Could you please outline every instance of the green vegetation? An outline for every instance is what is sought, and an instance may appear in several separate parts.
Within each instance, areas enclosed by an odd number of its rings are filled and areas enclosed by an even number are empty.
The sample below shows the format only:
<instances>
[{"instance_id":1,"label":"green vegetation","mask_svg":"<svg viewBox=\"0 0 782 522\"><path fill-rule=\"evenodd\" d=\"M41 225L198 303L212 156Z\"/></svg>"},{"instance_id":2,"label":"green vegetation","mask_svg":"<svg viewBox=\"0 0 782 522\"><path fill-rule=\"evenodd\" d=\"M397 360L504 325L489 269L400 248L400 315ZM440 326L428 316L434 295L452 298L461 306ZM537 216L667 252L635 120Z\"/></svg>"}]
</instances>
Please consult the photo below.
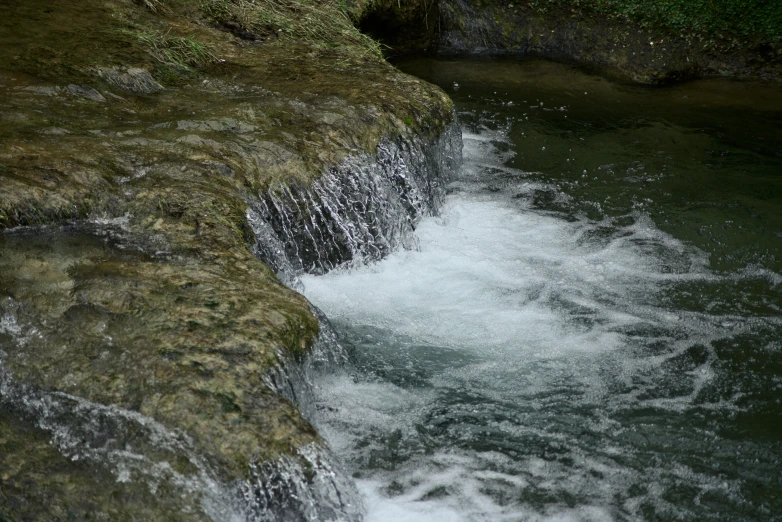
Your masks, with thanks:
<instances>
[{"instance_id":1,"label":"green vegetation","mask_svg":"<svg viewBox=\"0 0 782 522\"><path fill-rule=\"evenodd\" d=\"M332 50L350 57L378 59L382 57L382 45L360 32L354 24L354 17L361 15L350 11L345 0L199 0L195 2L184 0L136 0L153 18L117 7L113 8L115 20L121 25L119 33L140 44L160 65L156 72L169 83L178 83L176 76L216 63L220 42L202 41L204 33L182 25L179 21L189 18L199 18L211 25L222 28L245 40L271 43L278 42L298 43L322 50Z\"/></svg>"},{"instance_id":2,"label":"green vegetation","mask_svg":"<svg viewBox=\"0 0 782 522\"><path fill-rule=\"evenodd\" d=\"M135 30L124 29L123 32L133 37L143 44L148 47L150 54L157 60L163 64L184 70L189 70L193 67L201 67L217 61L211 46L198 40L192 36L181 37L155 31Z\"/></svg>"},{"instance_id":3,"label":"green vegetation","mask_svg":"<svg viewBox=\"0 0 782 522\"><path fill-rule=\"evenodd\" d=\"M724 50L739 47L782 44L782 3L775 0L518 0L543 13L552 8L568 8L581 11L586 10L609 19L624 19L646 29L662 29L684 39L702 41L708 46Z\"/></svg>"}]
</instances>

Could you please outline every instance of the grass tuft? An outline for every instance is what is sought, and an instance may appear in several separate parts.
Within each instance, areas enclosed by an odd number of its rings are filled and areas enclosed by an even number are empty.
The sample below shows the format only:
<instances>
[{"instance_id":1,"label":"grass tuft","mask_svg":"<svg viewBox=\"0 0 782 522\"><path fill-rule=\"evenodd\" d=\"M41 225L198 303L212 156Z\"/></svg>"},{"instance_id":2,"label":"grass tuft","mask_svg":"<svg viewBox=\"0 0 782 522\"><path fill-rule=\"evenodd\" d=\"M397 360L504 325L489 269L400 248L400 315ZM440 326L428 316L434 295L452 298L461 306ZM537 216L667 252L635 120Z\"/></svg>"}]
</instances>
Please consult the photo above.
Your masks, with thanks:
<instances>
[{"instance_id":1,"label":"grass tuft","mask_svg":"<svg viewBox=\"0 0 782 522\"><path fill-rule=\"evenodd\" d=\"M210 22L228 29L240 37L262 41L278 39L301 43L323 49L349 50L353 53L382 59L383 45L359 31L346 0L134 0L154 13L163 14L196 8ZM149 47L154 57L161 62L181 68L195 67L213 62L215 57L209 47L190 37L183 38L142 29L135 29L127 32Z\"/></svg>"},{"instance_id":2,"label":"grass tuft","mask_svg":"<svg viewBox=\"0 0 782 522\"><path fill-rule=\"evenodd\" d=\"M179 69L188 71L195 67L202 67L216 61L216 57L211 47L191 36L174 36L167 33L137 29L127 29L122 31L146 46L153 57L163 64Z\"/></svg>"}]
</instances>

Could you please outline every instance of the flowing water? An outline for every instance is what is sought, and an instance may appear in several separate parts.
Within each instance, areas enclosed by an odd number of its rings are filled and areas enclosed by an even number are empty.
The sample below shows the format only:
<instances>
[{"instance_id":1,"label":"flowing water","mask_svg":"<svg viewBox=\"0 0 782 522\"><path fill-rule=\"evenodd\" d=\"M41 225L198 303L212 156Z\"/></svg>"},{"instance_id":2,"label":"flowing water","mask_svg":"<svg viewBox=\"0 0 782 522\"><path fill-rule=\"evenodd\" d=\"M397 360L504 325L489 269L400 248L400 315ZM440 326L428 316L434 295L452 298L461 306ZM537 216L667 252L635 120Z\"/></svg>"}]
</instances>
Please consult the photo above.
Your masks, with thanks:
<instances>
[{"instance_id":1,"label":"flowing water","mask_svg":"<svg viewBox=\"0 0 782 522\"><path fill-rule=\"evenodd\" d=\"M351 350L349 371L318 374L315 381L321 431L356 479L371 521L438 520L782 520L782 89L769 85L713 80L655 89L613 83L568 66L539 61L489 62L415 60L399 66L444 87L455 100L463 127L464 163L437 217L424 218L415 230L417 248L397 250L382 261L358 268L302 277L305 295L328 315Z\"/></svg>"}]
</instances>

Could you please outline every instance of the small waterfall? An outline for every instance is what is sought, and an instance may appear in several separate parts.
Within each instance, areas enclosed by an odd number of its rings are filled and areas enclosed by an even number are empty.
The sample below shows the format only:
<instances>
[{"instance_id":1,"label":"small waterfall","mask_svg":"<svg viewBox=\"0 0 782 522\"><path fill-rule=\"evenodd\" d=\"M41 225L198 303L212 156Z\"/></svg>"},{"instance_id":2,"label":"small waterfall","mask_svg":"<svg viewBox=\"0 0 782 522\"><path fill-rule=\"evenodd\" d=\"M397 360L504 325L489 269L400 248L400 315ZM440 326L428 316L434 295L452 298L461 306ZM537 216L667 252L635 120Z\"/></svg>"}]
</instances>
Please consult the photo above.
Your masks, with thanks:
<instances>
[{"instance_id":1,"label":"small waterfall","mask_svg":"<svg viewBox=\"0 0 782 522\"><path fill-rule=\"evenodd\" d=\"M52 445L68 460L86 462L107 470L117 482L130 485L136 494L144 495L174 511L197 513L217 522L243 522L356 521L361 519L362 507L355 487L324 444L312 444L296 449L295 455L285 455L274 461L250 461L248 479L226 483L209 463L186 433L169 429L153 419L137 412L113 405L104 405L62 392L42 391L16 381L2 365L4 353L0 349L0 409L50 434ZM335 335L320 312L315 311L324 325L312 357L302 361L288 360L280 353L280 365L267 376L267 385L299 406L305 415L312 419L314 411L309 375L316 366L339 364L340 357ZM0 301L0 334L12 337L18 345L25 346L44 334L20 312L20 304L10 297Z\"/></svg>"},{"instance_id":2,"label":"small waterfall","mask_svg":"<svg viewBox=\"0 0 782 522\"><path fill-rule=\"evenodd\" d=\"M247 521L258 522L281 522L318 521L350 522L362 520L363 508L356 487L327 448L319 444L311 444L297 449L297 455L283 457L273 462L265 462L251 465L251 479L244 491L254 508L247 516Z\"/></svg>"},{"instance_id":3,"label":"small waterfall","mask_svg":"<svg viewBox=\"0 0 782 522\"><path fill-rule=\"evenodd\" d=\"M323 443L308 444L274 461L250 461L248 479L226 483L186 433L167 428L152 418L122 407L100 404L67 393L39 390L16 381L3 367L4 353L0 349L0 409L51 435L51 442L65 458L89 463L107 471L117 480L167 506L221 521L359 521L364 513L356 487ZM411 138L382 141L375 155L355 156L325 173L309 187L272 187L251 204L246 216L256 236L255 253L273 267L284 282L295 287L300 273L319 273L351 264L379 259L398 247L415 247L412 233L421 217L436 212L444 196L444 185L461 162L461 132L455 123L438 139ZM313 422L317 416L310 378L315 369L339 368L347 357L325 315L313 308L321 326L319 338L311 353L302 359L278 353L278 364L266 377L266 385L298 406L304 417ZM45 341L46 331L22 305L9 297L0 302L0 332L20 348Z\"/></svg>"},{"instance_id":4,"label":"small waterfall","mask_svg":"<svg viewBox=\"0 0 782 522\"><path fill-rule=\"evenodd\" d=\"M339 342L338 335L323 312L316 307L311 306L312 313L319 321L319 335L310 352L305 357L297 357L286 355L281 352L277 354L279 364L265 375L264 381L268 387L295 404L304 417L310 422L314 422L317 417L315 401L312 391L312 378L313 372L342 368L348 359L348 355L343 344Z\"/></svg>"},{"instance_id":5,"label":"small waterfall","mask_svg":"<svg viewBox=\"0 0 782 522\"><path fill-rule=\"evenodd\" d=\"M330 270L381 259L397 248L416 248L414 231L419 220L438 211L444 197L444 187L461 164L461 130L455 121L436 141L417 138L381 141L375 157L367 155L348 158L340 166L330 169L308 187L292 186L269 187L247 210L247 217L256 237L254 253L273 268L283 282L294 288L300 287L298 276L304 273L322 274ZM276 520L361 520L363 512L359 495L354 484L324 445L311 445L298 450L299 458L288 457L251 468L255 489L247 494L260 500L258 513L250 520L265 520L263 513L274 513ZM313 371L341 367L348 357L324 314L313 307L320 324L319 338L309 355L300 359L278 354L279 365L266 376L266 385L294 403L308 420L315 422L317 417L311 377Z\"/></svg>"},{"instance_id":6,"label":"small waterfall","mask_svg":"<svg viewBox=\"0 0 782 522\"><path fill-rule=\"evenodd\" d=\"M22 418L32 418L37 426L51 433L52 443L62 455L73 461L86 461L109 469L117 482L137 484L153 495L164 495L160 502L179 505L182 509L199 511L216 522L274 522L331 521L348 522L360 520L363 511L359 496L354 486L326 446L313 444L297 449L295 456L284 456L273 462L251 462L249 480L228 484L224 483L196 450L187 434L169 430L152 419L126 409L98 404L66 393L44 393L16 383L4 373L0 373L0 407Z\"/></svg>"},{"instance_id":7,"label":"small waterfall","mask_svg":"<svg viewBox=\"0 0 782 522\"><path fill-rule=\"evenodd\" d=\"M286 186L271 188L252 203L246 214L256 238L253 252L272 267L284 283L293 288L299 288L298 276L305 272L319 274L337 268L380 259L398 247L411 248L416 246L414 232L417 223L424 216L436 213L444 199L444 187L461 163L461 129L454 122L437 140L413 138L394 141L384 139L378 147L377 157L366 155L348 158L339 166L328 170L308 188ZM265 380L269 387L295 404L308 420L313 421L316 415L309 377L313 370L341 367L347 356L326 316L315 307L311 307L320 324L319 338L306 358L297 359L278 352L278 366L268 373Z\"/></svg>"},{"instance_id":8,"label":"small waterfall","mask_svg":"<svg viewBox=\"0 0 782 522\"><path fill-rule=\"evenodd\" d=\"M303 272L321 274L338 267L379 260L396 248L415 248L414 230L421 217L436 212L443 200L445 183L461 162L461 133L454 123L436 141L417 138L381 141L376 156L365 155L350 157L340 165L330 169L308 187L292 185L273 186L260 195L247 211L247 218L257 238L255 253L274 269L285 283L294 284L295 276Z\"/></svg>"},{"instance_id":9,"label":"small waterfall","mask_svg":"<svg viewBox=\"0 0 782 522\"><path fill-rule=\"evenodd\" d=\"M253 500L255 508L248 520L257 521L294 522L302 520L351 522L362 520L363 508L360 496L353 482L342 469L340 464L324 444L312 444L296 450L297 456L285 456L274 462L265 462L251 466L250 488L245 490L246 495ZM312 387L312 376L314 371L342 367L347 360L347 354L325 315L319 309L312 307L313 314L319 319L320 329L318 338L310 353L305 357L294 357L279 353L277 366L266 374L265 382L268 387L297 405L299 410L308 421L314 422L317 416L315 399Z\"/></svg>"}]
</instances>

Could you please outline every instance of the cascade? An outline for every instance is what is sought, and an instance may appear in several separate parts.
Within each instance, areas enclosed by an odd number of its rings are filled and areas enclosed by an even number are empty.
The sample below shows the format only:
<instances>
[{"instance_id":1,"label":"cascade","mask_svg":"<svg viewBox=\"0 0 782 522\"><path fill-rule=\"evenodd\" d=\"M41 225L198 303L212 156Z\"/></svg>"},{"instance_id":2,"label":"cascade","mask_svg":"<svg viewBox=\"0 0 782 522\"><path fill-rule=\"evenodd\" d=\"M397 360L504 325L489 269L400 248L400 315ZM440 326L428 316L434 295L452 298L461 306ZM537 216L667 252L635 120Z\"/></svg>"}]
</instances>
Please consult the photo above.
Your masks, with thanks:
<instances>
[{"instance_id":1,"label":"cascade","mask_svg":"<svg viewBox=\"0 0 782 522\"><path fill-rule=\"evenodd\" d=\"M305 273L316 274L378 260L398 248L416 248L414 229L421 217L436 213L444 198L446 184L461 164L461 129L455 121L439 138L432 140L417 137L393 141L385 138L378 147L376 156L364 155L347 158L342 164L327 171L309 187L283 186L271 187L249 206L246 215L256 237L254 253L272 267L283 282L294 288L300 288L298 277ZM254 499L262 499L255 520L264 520L263 513L274 513L278 520L359 520L362 512L360 498L353 482L342 470L325 445L312 445L299 450L299 459L287 458L253 467L254 491L249 493ZM319 337L310 354L300 359L278 355L279 365L266 376L266 385L295 404L306 418L313 423L317 416L311 378L313 371L339 368L348 357L324 314L312 307L320 325Z\"/></svg>"},{"instance_id":2,"label":"cascade","mask_svg":"<svg viewBox=\"0 0 782 522\"><path fill-rule=\"evenodd\" d=\"M199 453L190 437L131 409L94 402L66 393L34 389L15 380L2 364L6 355L0 350L0 408L33 429L47 433L60 455L74 462L79 461L106 472L116 481L132 484L138 494L169 506L170 510L198 512L215 521L360 521L363 512L358 491L324 443L310 443L275 461L248 461L249 477L245 480L226 481L216 465ZM309 187L271 187L248 206L247 218L256 236L253 252L269 264L288 285L295 287L300 273L321 273L341 266L379 259L397 247L414 247L412 232L421 217L436 212L444 194L444 186L461 159L461 133L455 123L437 139L409 138L382 141L375 155L354 156L326 172ZM324 314L312 308L321 325L319 338L309 356L296 358L278 352L278 364L264 377L267 387L294 403L310 422L316 415L310 377L314 369L338 368L347 358ZM8 297L0 301L0 334L30 353L49 338L49 330L26 305ZM86 232L123 238L122 222L93 223Z\"/></svg>"},{"instance_id":3,"label":"cascade","mask_svg":"<svg viewBox=\"0 0 782 522\"><path fill-rule=\"evenodd\" d=\"M37 390L16 381L3 367L3 354L0 350L0 410L26 420L51 434L51 442L61 454L72 461L84 461L107 468L118 482L133 482L145 486L154 495L160 495L168 502L181 504L182 509L199 508L213 520L240 521L245 519L242 513L249 508L241 506L238 486L224 484L207 461L196 452L189 436L176 430L170 430L154 420L137 412L113 405L103 405L66 393ZM0 333L12 336L19 345L24 346L34 337L41 336L39 329L26 318L22 306L10 297L0 302Z\"/></svg>"},{"instance_id":4,"label":"cascade","mask_svg":"<svg viewBox=\"0 0 782 522\"><path fill-rule=\"evenodd\" d=\"M256 236L255 253L279 274L282 280L291 284L295 276L304 272L321 274L338 267L381 259L396 248L414 248L415 239L412 233L421 217L437 211L444 197L444 185L461 162L461 135L457 125L453 123L437 140L430 140L418 137L394 141L385 138L378 147L376 156L360 155L347 158L342 164L327 171L309 187L287 186L272 186L249 206L246 216Z\"/></svg>"}]
</instances>

